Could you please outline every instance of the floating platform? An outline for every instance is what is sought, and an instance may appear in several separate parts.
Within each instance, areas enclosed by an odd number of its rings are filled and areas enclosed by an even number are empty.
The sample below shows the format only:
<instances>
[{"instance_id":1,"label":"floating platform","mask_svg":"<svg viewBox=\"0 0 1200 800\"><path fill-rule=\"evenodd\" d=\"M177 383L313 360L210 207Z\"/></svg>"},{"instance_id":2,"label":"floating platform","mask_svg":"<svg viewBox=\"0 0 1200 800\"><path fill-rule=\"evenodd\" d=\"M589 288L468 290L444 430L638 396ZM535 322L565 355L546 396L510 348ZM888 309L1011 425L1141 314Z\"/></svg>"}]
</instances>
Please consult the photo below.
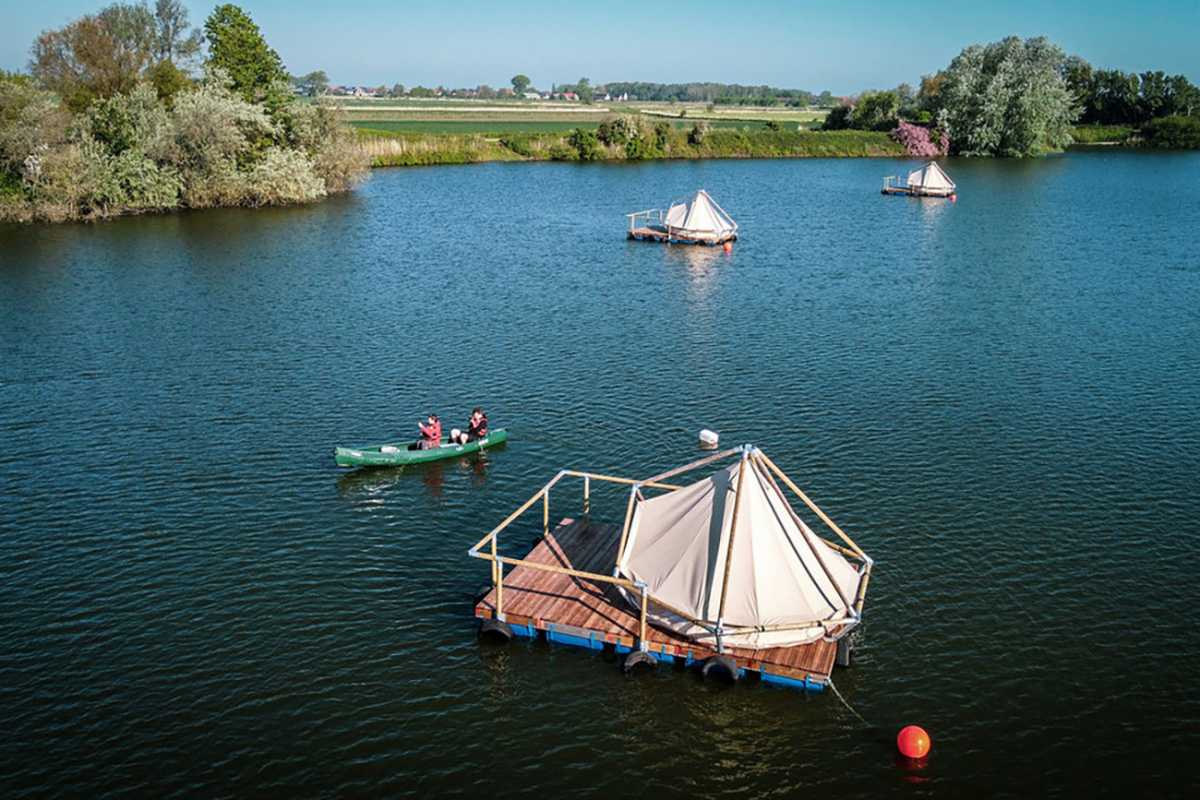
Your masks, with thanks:
<instances>
[{"instance_id":1,"label":"floating platform","mask_svg":"<svg viewBox=\"0 0 1200 800\"><path fill-rule=\"evenodd\" d=\"M689 237L676 230L670 230L663 226L639 226L631 228L628 232L628 238L633 240L658 242L662 243L713 246L720 246L727 242L737 241L737 233L728 233L710 238Z\"/></svg>"},{"instance_id":2,"label":"floating platform","mask_svg":"<svg viewBox=\"0 0 1200 800\"><path fill-rule=\"evenodd\" d=\"M701 189L691 197L672 202L667 210L649 209L625 215L629 221L628 238L636 240L678 244L718 246L736 241L738 225L711 197L705 190Z\"/></svg>"},{"instance_id":3,"label":"floating platform","mask_svg":"<svg viewBox=\"0 0 1200 800\"><path fill-rule=\"evenodd\" d=\"M885 195L898 195L918 197L956 198L956 184L935 161L930 161L923 168L910 172L904 182L897 176L885 177L881 193Z\"/></svg>"},{"instance_id":4,"label":"floating platform","mask_svg":"<svg viewBox=\"0 0 1200 800\"><path fill-rule=\"evenodd\" d=\"M881 194L888 195L898 195L918 197L927 197L946 198L954 196L957 193L953 190L935 190L899 185L885 185L881 190Z\"/></svg>"},{"instance_id":5,"label":"floating platform","mask_svg":"<svg viewBox=\"0 0 1200 800\"><path fill-rule=\"evenodd\" d=\"M543 565L549 569L532 568L511 560L516 565L503 577L501 602L504 621L515 635L596 650L612 649L625 654L638 647L641 620L638 611L627 602L613 583L591 579L578 573L608 574L613 570L621 533L621 526L592 522L587 519L564 519L551 531L547 531L522 561ZM722 655L735 661L739 673L757 673L763 681L816 692L826 687L837 657L838 643L820 640L802 645L755 650L726 648ZM646 650L657 662L691 665L719 654L683 637L648 624L645 632ZM496 619L498 587L494 587L475 604L474 615L481 620Z\"/></svg>"}]
</instances>

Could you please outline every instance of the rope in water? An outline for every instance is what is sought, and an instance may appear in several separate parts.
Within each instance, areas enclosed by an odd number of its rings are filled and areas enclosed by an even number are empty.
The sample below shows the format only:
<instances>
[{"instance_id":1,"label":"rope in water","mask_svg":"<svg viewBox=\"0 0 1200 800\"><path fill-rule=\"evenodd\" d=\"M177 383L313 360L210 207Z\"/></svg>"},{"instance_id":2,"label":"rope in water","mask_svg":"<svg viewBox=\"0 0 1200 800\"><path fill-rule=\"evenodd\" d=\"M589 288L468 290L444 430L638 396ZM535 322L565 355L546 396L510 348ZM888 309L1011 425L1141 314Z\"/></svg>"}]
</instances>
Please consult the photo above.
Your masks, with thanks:
<instances>
[{"instance_id":1,"label":"rope in water","mask_svg":"<svg viewBox=\"0 0 1200 800\"><path fill-rule=\"evenodd\" d=\"M830 678L827 683L841 703L856 717L865 725L868 727L874 727L847 702Z\"/></svg>"}]
</instances>

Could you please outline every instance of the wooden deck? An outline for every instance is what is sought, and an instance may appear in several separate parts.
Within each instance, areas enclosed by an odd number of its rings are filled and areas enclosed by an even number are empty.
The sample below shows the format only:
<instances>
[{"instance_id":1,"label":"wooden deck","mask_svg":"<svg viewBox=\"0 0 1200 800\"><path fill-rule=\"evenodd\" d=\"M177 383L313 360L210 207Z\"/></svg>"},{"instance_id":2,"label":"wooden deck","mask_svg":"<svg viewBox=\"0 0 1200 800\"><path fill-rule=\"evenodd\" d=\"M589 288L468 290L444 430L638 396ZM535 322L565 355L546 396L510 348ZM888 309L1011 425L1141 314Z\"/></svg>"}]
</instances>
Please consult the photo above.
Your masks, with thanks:
<instances>
[{"instance_id":1,"label":"wooden deck","mask_svg":"<svg viewBox=\"0 0 1200 800\"><path fill-rule=\"evenodd\" d=\"M643 226L631 228L628 232L628 238L643 241L654 241L667 243L688 244L712 246L718 246L728 241L731 242L737 239L736 233L710 239L705 239L682 237L677 233L671 235L664 229Z\"/></svg>"},{"instance_id":2,"label":"wooden deck","mask_svg":"<svg viewBox=\"0 0 1200 800\"><path fill-rule=\"evenodd\" d=\"M635 647L640 617L611 584L519 566L504 574L503 601L505 621L518 635L537 637L542 630L550 641L598 649L610 646L623 653ZM611 574L619 542L620 526L565 519L551 533L541 539L524 560L600 574ZM810 644L759 650L728 649L725 654L734 658L740 668L760 673L763 680L797 686L816 691L824 688L834 664L837 644L819 641ZM681 658L686 663L704 659L716 653L676 634L651 626L647 636L650 651L659 661ZM495 588L491 590L475 605L475 617L491 620L495 612Z\"/></svg>"},{"instance_id":3,"label":"wooden deck","mask_svg":"<svg viewBox=\"0 0 1200 800\"><path fill-rule=\"evenodd\" d=\"M880 192L885 195L898 195L920 197L947 198L955 194L954 190L942 191L944 190L931 190L915 189L911 187L894 185L885 185Z\"/></svg>"}]
</instances>

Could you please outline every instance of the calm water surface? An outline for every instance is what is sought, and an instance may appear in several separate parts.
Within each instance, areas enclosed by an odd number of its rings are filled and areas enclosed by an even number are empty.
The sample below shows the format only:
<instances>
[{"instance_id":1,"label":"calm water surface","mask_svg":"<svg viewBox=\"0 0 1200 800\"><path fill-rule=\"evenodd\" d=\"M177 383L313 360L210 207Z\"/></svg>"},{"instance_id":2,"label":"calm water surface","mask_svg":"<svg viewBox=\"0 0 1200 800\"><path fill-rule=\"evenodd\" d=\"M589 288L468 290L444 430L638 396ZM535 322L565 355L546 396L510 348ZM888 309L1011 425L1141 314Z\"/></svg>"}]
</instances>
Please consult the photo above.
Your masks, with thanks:
<instances>
[{"instance_id":1,"label":"calm water surface","mask_svg":"<svg viewBox=\"0 0 1200 800\"><path fill-rule=\"evenodd\" d=\"M0 228L0 782L3 796L422 795L788 796L1091 796L1098 793L1181 795L1195 788L1200 739L1198 538L1200 454L1200 155L1094 152L1027 162L951 161L959 203L879 197L880 176L908 169L907 162L837 160L662 163L629 166L501 165L382 171L353 196L298 209L183 214L86 226ZM692 459L699 427L762 446L876 559L856 665L834 679L868 728L833 697L748 685L723 690L671 669L626 680L611 658L543 644L480 645L470 607L489 570L464 551L562 466L642 477ZM431 408L458 425L478 402L513 438L481 460L347 475L333 468L332 447L408 435ZM622 215L704 186L740 221L745 235L732 254L625 242ZM894 761L895 730L912 721L931 730L935 753L922 770ZM598 496L595 515L619 521L623 496ZM512 529L509 552L523 552L541 519ZM579 513L574 488L555 495L555 517Z\"/></svg>"}]
</instances>

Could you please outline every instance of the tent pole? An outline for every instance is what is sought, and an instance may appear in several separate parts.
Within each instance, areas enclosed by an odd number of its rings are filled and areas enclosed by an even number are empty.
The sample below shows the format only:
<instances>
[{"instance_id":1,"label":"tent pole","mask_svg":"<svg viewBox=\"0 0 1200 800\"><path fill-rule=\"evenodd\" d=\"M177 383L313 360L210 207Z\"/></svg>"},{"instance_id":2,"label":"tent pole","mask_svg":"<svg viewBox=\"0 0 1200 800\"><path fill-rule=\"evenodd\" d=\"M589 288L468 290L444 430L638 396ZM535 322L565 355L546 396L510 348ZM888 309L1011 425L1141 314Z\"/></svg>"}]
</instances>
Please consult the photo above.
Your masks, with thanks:
<instances>
[{"instance_id":1,"label":"tent pole","mask_svg":"<svg viewBox=\"0 0 1200 800\"><path fill-rule=\"evenodd\" d=\"M497 544L496 537L492 537L491 544L491 553L494 569L494 586L496 594L495 611L496 619L504 622L503 607L503 565L497 557Z\"/></svg>"},{"instance_id":2,"label":"tent pole","mask_svg":"<svg viewBox=\"0 0 1200 800\"><path fill-rule=\"evenodd\" d=\"M732 559L734 539L737 529L738 517L742 495L742 489L749 458L748 452L743 448L741 463L735 489L735 502L726 553L726 561L724 569L721 595L718 612L719 627L722 625L725 612Z\"/></svg>"},{"instance_id":3,"label":"tent pole","mask_svg":"<svg viewBox=\"0 0 1200 800\"><path fill-rule=\"evenodd\" d=\"M614 565L614 575L619 568L626 545L636 498L638 490L636 483L631 488L629 500L627 506L627 511L616 556L616 562Z\"/></svg>"},{"instance_id":4,"label":"tent pole","mask_svg":"<svg viewBox=\"0 0 1200 800\"><path fill-rule=\"evenodd\" d=\"M640 596L639 643L639 649L643 652L648 651L648 643L646 637L648 606L647 588L645 583L639 583Z\"/></svg>"},{"instance_id":5,"label":"tent pole","mask_svg":"<svg viewBox=\"0 0 1200 800\"><path fill-rule=\"evenodd\" d=\"M724 459L739 452L741 448L734 448L712 455L657 475L644 481L640 481L641 484L646 485L666 479L675 475L688 472L715 461Z\"/></svg>"},{"instance_id":6,"label":"tent pole","mask_svg":"<svg viewBox=\"0 0 1200 800\"><path fill-rule=\"evenodd\" d=\"M837 534L860 556L865 559L869 558L848 535L827 516L769 457L764 454L760 454L764 462L784 483L794 493L832 530Z\"/></svg>"},{"instance_id":7,"label":"tent pole","mask_svg":"<svg viewBox=\"0 0 1200 800\"><path fill-rule=\"evenodd\" d=\"M821 552L822 548L814 544L812 540L817 538L814 533L811 538L807 528L783 495L778 486L763 465L754 460L754 456L751 456L755 468L761 476L767 480L784 501L790 515L797 524L804 539L815 556L825 575L834 589L846 609L853 609L853 603L843 592L841 587L834 578ZM756 453L760 458L762 453Z\"/></svg>"}]
</instances>

